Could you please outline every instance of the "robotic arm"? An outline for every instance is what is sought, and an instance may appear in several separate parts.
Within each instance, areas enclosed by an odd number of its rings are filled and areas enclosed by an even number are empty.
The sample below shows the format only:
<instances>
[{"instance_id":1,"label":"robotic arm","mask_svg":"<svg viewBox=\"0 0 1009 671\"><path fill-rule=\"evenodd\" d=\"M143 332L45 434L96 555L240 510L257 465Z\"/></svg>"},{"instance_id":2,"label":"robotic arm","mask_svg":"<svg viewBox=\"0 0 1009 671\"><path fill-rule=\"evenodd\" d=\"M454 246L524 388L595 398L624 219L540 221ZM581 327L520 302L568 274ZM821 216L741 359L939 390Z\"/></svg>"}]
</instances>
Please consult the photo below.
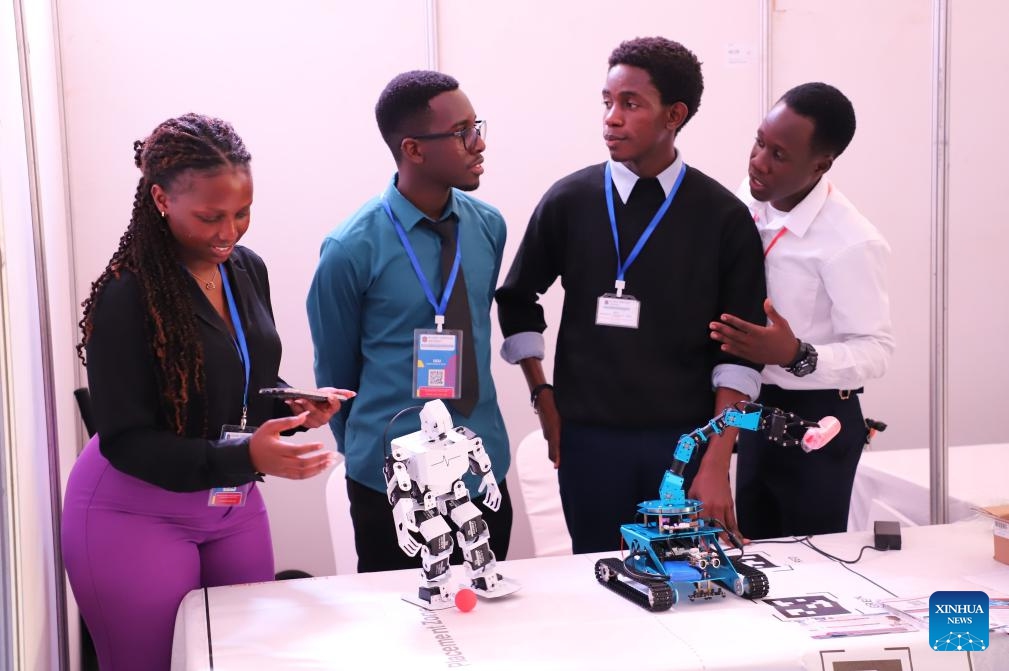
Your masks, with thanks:
<instances>
[{"instance_id":1,"label":"robotic arm","mask_svg":"<svg viewBox=\"0 0 1009 671\"><path fill-rule=\"evenodd\" d=\"M727 426L762 433L771 441L785 447L801 446L804 451L808 452L819 449L828 443L840 431L840 423L835 417L825 417L817 423L805 420L793 413L751 402L740 402L731 407L727 408L706 425L680 437L674 452L674 463L666 472L660 486L660 499L665 503L681 507L686 501L683 489L683 472L696 448L707 443L713 435L721 435Z\"/></svg>"},{"instance_id":2,"label":"robotic arm","mask_svg":"<svg viewBox=\"0 0 1009 671\"><path fill-rule=\"evenodd\" d=\"M405 464L394 457L388 457L384 468L387 485L387 495L391 506L399 545L407 556L416 556L421 549L420 545L411 533L420 531L414 515L417 507L416 499L420 496L419 489L410 477Z\"/></svg>"},{"instance_id":3,"label":"robotic arm","mask_svg":"<svg viewBox=\"0 0 1009 671\"><path fill-rule=\"evenodd\" d=\"M481 438L474 436L469 457L469 471L475 475L484 475L478 490L485 493L483 500L484 505L490 510L495 512L499 509L501 502L501 494L492 469L490 459L483 447Z\"/></svg>"}]
</instances>

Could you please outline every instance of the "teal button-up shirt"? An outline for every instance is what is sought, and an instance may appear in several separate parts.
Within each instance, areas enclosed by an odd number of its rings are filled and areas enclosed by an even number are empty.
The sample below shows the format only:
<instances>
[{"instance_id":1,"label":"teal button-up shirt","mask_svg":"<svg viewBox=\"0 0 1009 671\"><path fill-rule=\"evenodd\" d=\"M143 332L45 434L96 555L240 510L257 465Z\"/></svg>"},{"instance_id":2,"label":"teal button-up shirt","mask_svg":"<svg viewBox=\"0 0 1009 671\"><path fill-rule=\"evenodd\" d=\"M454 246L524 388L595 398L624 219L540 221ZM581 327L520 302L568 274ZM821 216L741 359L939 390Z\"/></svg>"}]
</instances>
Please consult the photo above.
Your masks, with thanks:
<instances>
[{"instance_id":1,"label":"teal button-up shirt","mask_svg":"<svg viewBox=\"0 0 1009 671\"><path fill-rule=\"evenodd\" d=\"M434 308L430 305L392 222L382 207L381 198L374 198L326 237L306 303L315 352L314 368L317 385L357 390L358 394L330 422L340 452L345 455L348 477L375 490L386 491L382 467L390 446L382 443L387 424L398 411L424 401L412 398L414 329L435 327ZM482 438L498 481L503 480L510 464L508 440L491 375L490 312L506 239L506 226L500 211L458 190L453 190L441 219L455 215L459 221L458 236L471 314L479 383L479 401L469 418L453 413L454 424L466 426ZM428 218L397 191L395 175L383 194L404 229L436 297L441 297L440 240L434 230L416 224ZM420 429L417 412L404 413L388 430L388 440ZM478 478L466 476L471 495L475 497Z\"/></svg>"}]
</instances>

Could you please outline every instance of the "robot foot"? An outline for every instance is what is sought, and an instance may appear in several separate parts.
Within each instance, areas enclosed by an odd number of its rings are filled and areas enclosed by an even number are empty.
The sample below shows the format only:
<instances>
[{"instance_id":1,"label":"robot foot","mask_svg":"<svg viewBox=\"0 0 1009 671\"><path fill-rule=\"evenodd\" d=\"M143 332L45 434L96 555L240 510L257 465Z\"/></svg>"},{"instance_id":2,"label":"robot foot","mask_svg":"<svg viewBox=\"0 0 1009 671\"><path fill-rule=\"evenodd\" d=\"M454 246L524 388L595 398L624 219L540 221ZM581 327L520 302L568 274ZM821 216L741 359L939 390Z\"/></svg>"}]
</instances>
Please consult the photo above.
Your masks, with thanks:
<instances>
[{"instance_id":1,"label":"robot foot","mask_svg":"<svg viewBox=\"0 0 1009 671\"><path fill-rule=\"evenodd\" d=\"M410 594L406 594L402 596L403 600L428 610L441 610L455 607L455 597L456 591L449 588L446 584L441 586L421 586L416 595Z\"/></svg>"},{"instance_id":2,"label":"robot foot","mask_svg":"<svg viewBox=\"0 0 1009 671\"><path fill-rule=\"evenodd\" d=\"M521 586L518 582L504 577L499 574L493 574L486 576L482 576L474 578L469 586L478 596L489 599L502 597L516 592Z\"/></svg>"}]
</instances>

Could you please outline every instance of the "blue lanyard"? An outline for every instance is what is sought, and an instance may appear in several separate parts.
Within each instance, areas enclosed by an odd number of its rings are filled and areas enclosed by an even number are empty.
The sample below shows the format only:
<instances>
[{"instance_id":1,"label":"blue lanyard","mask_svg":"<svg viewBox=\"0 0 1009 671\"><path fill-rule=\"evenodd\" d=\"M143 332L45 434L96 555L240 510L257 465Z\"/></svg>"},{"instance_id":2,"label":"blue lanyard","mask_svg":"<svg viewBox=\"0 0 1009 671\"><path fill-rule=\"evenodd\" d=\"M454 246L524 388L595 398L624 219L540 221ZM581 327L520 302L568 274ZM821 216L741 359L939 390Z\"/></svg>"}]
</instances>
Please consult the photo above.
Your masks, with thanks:
<instances>
[{"instance_id":1,"label":"blue lanyard","mask_svg":"<svg viewBox=\"0 0 1009 671\"><path fill-rule=\"evenodd\" d=\"M443 290L440 302L436 300L432 289L421 267L418 259L408 239L404 228L394 214L387 200L383 196L382 205L393 224L409 258L416 275L424 291L428 301L435 311L435 321L437 329L440 332L444 323L444 317L451 294L455 285L461 263L461 246L458 236L458 227L456 241L456 253L452 268Z\"/></svg>"},{"instance_id":2,"label":"blue lanyard","mask_svg":"<svg viewBox=\"0 0 1009 671\"><path fill-rule=\"evenodd\" d=\"M224 266L222 264L218 266L222 281L232 323L235 330L235 344L244 365L245 383L243 394L243 406L240 427L244 429L247 421L248 397L251 363L246 338L237 307Z\"/></svg>"},{"instance_id":3,"label":"blue lanyard","mask_svg":"<svg viewBox=\"0 0 1009 671\"><path fill-rule=\"evenodd\" d=\"M682 163L681 169L666 199L636 243L625 262L621 262L619 238L614 207L612 177L611 164L607 162L605 168L605 193L607 206L617 257L617 277L616 288L618 297L622 295L625 273L638 256L646 243L669 208L683 180L687 165Z\"/></svg>"}]
</instances>

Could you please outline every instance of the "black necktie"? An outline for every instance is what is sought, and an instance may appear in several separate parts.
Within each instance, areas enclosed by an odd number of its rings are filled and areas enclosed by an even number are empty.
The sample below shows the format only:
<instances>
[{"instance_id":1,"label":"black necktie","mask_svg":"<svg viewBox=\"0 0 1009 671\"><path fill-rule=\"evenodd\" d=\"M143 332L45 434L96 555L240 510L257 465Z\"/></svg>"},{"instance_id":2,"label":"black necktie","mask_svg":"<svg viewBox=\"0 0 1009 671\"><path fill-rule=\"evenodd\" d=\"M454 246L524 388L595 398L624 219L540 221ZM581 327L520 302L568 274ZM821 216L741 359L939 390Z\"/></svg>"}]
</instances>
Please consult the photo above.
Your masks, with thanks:
<instances>
[{"instance_id":1,"label":"black necktie","mask_svg":"<svg viewBox=\"0 0 1009 671\"><path fill-rule=\"evenodd\" d=\"M627 199L626 204L618 204L616 209L620 243L620 255L622 259L626 259L649 224L662 205L666 197L658 178L639 178L635 183Z\"/></svg>"},{"instance_id":2,"label":"black necktie","mask_svg":"<svg viewBox=\"0 0 1009 671\"><path fill-rule=\"evenodd\" d=\"M446 310L444 328L462 331L462 394L460 398L450 401L458 412L464 416L469 417L479 399L479 383L474 343L472 333L472 322L466 284L461 263ZM428 221L422 222L437 233L441 239L440 265L443 291L454 264L456 253L458 224L455 217L450 217L437 223Z\"/></svg>"},{"instance_id":3,"label":"black necktie","mask_svg":"<svg viewBox=\"0 0 1009 671\"><path fill-rule=\"evenodd\" d=\"M657 178L639 178L635 184L628 198L628 205L634 204L652 208L654 212L664 201L666 196L662 188L661 184Z\"/></svg>"}]
</instances>

